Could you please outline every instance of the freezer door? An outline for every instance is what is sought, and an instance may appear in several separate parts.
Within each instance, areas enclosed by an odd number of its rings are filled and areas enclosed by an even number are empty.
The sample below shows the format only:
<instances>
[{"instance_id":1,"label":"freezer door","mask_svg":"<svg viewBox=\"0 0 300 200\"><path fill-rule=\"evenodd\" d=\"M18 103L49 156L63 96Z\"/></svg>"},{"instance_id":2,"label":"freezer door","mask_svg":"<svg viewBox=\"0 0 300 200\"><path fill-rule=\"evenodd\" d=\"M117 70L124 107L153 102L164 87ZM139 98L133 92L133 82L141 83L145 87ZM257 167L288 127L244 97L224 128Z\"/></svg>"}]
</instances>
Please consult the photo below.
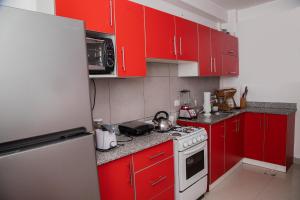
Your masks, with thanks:
<instances>
[{"instance_id":1,"label":"freezer door","mask_svg":"<svg viewBox=\"0 0 300 200\"><path fill-rule=\"evenodd\" d=\"M17 140L79 127L85 127L88 131L92 131L92 118L89 91L89 84L85 36L83 22L45 14L0 6L0 100L0 143Z\"/></svg>"},{"instance_id":2,"label":"freezer door","mask_svg":"<svg viewBox=\"0 0 300 200\"><path fill-rule=\"evenodd\" d=\"M0 199L3 200L100 200L97 173L97 169L95 157L94 142L92 134L81 137L38 147L0 156Z\"/></svg>"}]
</instances>

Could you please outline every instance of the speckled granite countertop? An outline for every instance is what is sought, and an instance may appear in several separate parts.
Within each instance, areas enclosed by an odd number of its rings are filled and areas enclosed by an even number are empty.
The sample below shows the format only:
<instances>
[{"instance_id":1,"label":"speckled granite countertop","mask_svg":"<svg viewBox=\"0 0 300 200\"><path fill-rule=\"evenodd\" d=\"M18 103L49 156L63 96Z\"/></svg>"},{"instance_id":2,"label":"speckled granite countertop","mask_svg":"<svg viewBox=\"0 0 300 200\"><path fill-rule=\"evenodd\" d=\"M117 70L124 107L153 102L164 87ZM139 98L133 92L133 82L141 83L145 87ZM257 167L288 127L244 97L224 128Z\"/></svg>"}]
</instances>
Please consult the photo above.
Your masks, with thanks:
<instances>
[{"instance_id":1,"label":"speckled granite countertop","mask_svg":"<svg viewBox=\"0 0 300 200\"><path fill-rule=\"evenodd\" d=\"M133 140L128 142L120 142L121 146L115 148L105 152L96 151L97 165L101 165L109 162L126 156L143 150L165 142L173 139L173 137L167 134L163 133L153 132L153 133L146 135L135 137L133 137ZM122 141L130 139L121 135L117 137L117 140L121 140Z\"/></svg>"},{"instance_id":2,"label":"speckled granite countertop","mask_svg":"<svg viewBox=\"0 0 300 200\"><path fill-rule=\"evenodd\" d=\"M203 114L199 115L197 119L189 120L185 120L179 119L182 121L194 122L198 123L207 124L214 124L240 114L242 113L249 112L261 113L274 114L288 115L297 111L297 104L293 103L278 103L258 102L248 102L248 107L244 109L238 109L230 111L230 113L220 113L220 115L217 115L213 114L209 117L204 116Z\"/></svg>"}]
</instances>

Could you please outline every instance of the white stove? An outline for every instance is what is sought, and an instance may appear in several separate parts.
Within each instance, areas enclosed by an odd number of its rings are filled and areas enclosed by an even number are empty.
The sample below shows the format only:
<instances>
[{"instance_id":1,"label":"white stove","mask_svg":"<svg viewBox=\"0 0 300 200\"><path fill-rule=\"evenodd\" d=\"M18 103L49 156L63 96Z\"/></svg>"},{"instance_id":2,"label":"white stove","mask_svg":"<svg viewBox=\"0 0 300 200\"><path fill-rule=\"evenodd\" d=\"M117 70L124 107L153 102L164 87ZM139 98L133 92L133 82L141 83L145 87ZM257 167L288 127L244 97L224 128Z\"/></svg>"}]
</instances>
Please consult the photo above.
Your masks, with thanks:
<instances>
[{"instance_id":1,"label":"white stove","mask_svg":"<svg viewBox=\"0 0 300 200\"><path fill-rule=\"evenodd\" d=\"M204 128L186 127L175 127L172 131L167 132L174 137L174 151L175 173L175 192L176 200L195 200L202 196L206 192L207 186L208 161L207 146L207 133Z\"/></svg>"},{"instance_id":2,"label":"white stove","mask_svg":"<svg viewBox=\"0 0 300 200\"><path fill-rule=\"evenodd\" d=\"M203 142L207 140L207 133L205 129L204 128L188 127L182 127L178 126L178 127L173 128L173 130L168 132L169 135L175 136L175 140L177 140L178 149L175 150L179 151L183 151L186 149L190 148Z\"/></svg>"}]
</instances>

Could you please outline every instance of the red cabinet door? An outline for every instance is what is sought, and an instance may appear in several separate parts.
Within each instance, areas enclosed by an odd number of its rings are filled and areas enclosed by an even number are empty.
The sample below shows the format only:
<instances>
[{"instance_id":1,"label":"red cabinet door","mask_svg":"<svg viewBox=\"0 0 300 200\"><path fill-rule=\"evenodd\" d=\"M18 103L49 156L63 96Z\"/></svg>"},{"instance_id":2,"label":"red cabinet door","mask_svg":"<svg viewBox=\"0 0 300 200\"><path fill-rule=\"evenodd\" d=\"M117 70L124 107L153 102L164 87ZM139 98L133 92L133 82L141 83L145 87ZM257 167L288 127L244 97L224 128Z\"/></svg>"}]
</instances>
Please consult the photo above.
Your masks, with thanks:
<instances>
[{"instance_id":1,"label":"red cabinet door","mask_svg":"<svg viewBox=\"0 0 300 200\"><path fill-rule=\"evenodd\" d=\"M55 3L56 15L76 19L82 20L85 22L85 26L87 30L98 32L109 33L111 34L114 33L114 17L113 0L87 0L83 1L77 0L70 1L62 0L56 0Z\"/></svg>"},{"instance_id":2,"label":"red cabinet door","mask_svg":"<svg viewBox=\"0 0 300 200\"><path fill-rule=\"evenodd\" d=\"M237 162L239 162L244 156L244 128L245 120L244 118L245 114L241 114L237 116L238 124L238 134L236 140L237 144L236 144L237 160L238 158Z\"/></svg>"},{"instance_id":3,"label":"red cabinet door","mask_svg":"<svg viewBox=\"0 0 300 200\"><path fill-rule=\"evenodd\" d=\"M231 169L237 162L238 158L237 146L236 146L238 142L237 143L238 129L238 120L236 116L225 121L225 125L226 129L225 134L225 170L227 171Z\"/></svg>"},{"instance_id":4,"label":"red cabinet door","mask_svg":"<svg viewBox=\"0 0 300 200\"><path fill-rule=\"evenodd\" d=\"M158 194L163 193L166 189L171 187L174 186L174 161L173 157L170 158L165 160L136 173L135 175L136 193L136 199L139 200L151 199L158 195Z\"/></svg>"},{"instance_id":5,"label":"red cabinet door","mask_svg":"<svg viewBox=\"0 0 300 200\"><path fill-rule=\"evenodd\" d=\"M225 133L224 122L220 122L211 126L210 141L210 184L212 183L225 173Z\"/></svg>"},{"instance_id":6,"label":"red cabinet door","mask_svg":"<svg viewBox=\"0 0 300 200\"><path fill-rule=\"evenodd\" d=\"M225 124L226 129L225 134L225 168L227 172L229 170L238 163L243 157L243 128L242 130L243 120L241 115L234 117L229 119L225 121L226 126Z\"/></svg>"},{"instance_id":7,"label":"red cabinet door","mask_svg":"<svg viewBox=\"0 0 300 200\"><path fill-rule=\"evenodd\" d=\"M146 74L145 46L144 27L144 8L142 5L134 3L128 0L115 0L115 6L116 40L117 61L118 67L118 76L120 77L141 76L145 76Z\"/></svg>"},{"instance_id":8,"label":"red cabinet door","mask_svg":"<svg viewBox=\"0 0 300 200\"><path fill-rule=\"evenodd\" d=\"M177 59L180 60L194 61L198 61L198 41L197 24L193 22L183 19L184 18L175 17L176 30L177 44L177 50L178 54Z\"/></svg>"},{"instance_id":9,"label":"red cabinet door","mask_svg":"<svg viewBox=\"0 0 300 200\"><path fill-rule=\"evenodd\" d=\"M254 159L256 160L263 161L264 147L264 114L258 113L245 113L244 120L245 120L244 131L244 154L246 158Z\"/></svg>"},{"instance_id":10,"label":"red cabinet door","mask_svg":"<svg viewBox=\"0 0 300 200\"><path fill-rule=\"evenodd\" d=\"M154 197L153 200L174 200L175 198L175 196L174 187L172 187L170 188Z\"/></svg>"},{"instance_id":11,"label":"red cabinet door","mask_svg":"<svg viewBox=\"0 0 300 200\"><path fill-rule=\"evenodd\" d=\"M146 57L149 58L168 59L175 60L177 52L176 50L175 21L175 16L153 9L145 6L145 16L146 48Z\"/></svg>"},{"instance_id":12,"label":"red cabinet door","mask_svg":"<svg viewBox=\"0 0 300 200\"><path fill-rule=\"evenodd\" d=\"M235 37L227 34L225 34L224 37L224 43L223 54L226 54L234 56L238 56L238 38Z\"/></svg>"},{"instance_id":13,"label":"red cabinet door","mask_svg":"<svg viewBox=\"0 0 300 200\"><path fill-rule=\"evenodd\" d=\"M238 57L236 56L231 55L227 54L223 54L222 57L222 75L225 76L235 76L239 75L239 68Z\"/></svg>"},{"instance_id":14,"label":"red cabinet door","mask_svg":"<svg viewBox=\"0 0 300 200\"><path fill-rule=\"evenodd\" d=\"M144 150L133 155L134 167L134 171L138 171L163 160L174 155L173 150L173 141L171 140L166 142L155 146Z\"/></svg>"},{"instance_id":15,"label":"red cabinet door","mask_svg":"<svg viewBox=\"0 0 300 200\"><path fill-rule=\"evenodd\" d=\"M271 163L285 166L286 164L286 145L287 123L287 115L266 114L265 119L265 135L264 156L264 161L267 162Z\"/></svg>"},{"instance_id":16,"label":"red cabinet door","mask_svg":"<svg viewBox=\"0 0 300 200\"><path fill-rule=\"evenodd\" d=\"M212 54L212 58L213 74L216 76L221 76L222 74L222 59L223 43L224 33L221 32L213 29L211 29L211 36Z\"/></svg>"},{"instance_id":17,"label":"red cabinet door","mask_svg":"<svg viewBox=\"0 0 300 200\"><path fill-rule=\"evenodd\" d=\"M213 70L213 62L211 54L211 29L208 27L198 24L198 41L199 59L198 59L200 71L200 76L210 76L214 75Z\"/></svg>"},{"instance_id":18,"label":"red cabinet door","mask_svg":"<svg viewBox=\"0 0 300 200\"><path fill-rule=\"evenodd\" d=\"M100 192L101 200L118 200L122 199L127 200L133 200L134 198L133 172L132 157L128 156L123 158L122 158L103 165L98 166L99 188Z\"/></svg>"}]
</instances>

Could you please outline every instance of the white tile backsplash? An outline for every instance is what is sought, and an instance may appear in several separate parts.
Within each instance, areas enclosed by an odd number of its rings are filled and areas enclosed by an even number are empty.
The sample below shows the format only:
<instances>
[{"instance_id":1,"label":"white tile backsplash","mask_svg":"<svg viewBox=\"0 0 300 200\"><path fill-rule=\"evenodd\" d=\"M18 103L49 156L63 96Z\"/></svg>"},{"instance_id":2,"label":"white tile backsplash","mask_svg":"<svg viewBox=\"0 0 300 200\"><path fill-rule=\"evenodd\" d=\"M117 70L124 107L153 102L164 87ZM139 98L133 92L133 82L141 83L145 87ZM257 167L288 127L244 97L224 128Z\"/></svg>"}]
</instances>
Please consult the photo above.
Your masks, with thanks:
<instances>
[{"instance_id":1,"label":"white tile backsplash","mask_svg":"<svg viewBox=\"0 0 300 200\"><path fill-rule=\"evenodd\" d=\"M146 119L144 118L151 119L157 111L164 110L173 114L179 109L174 107L174 100L179 98L179 91L183 89L187 89L191 90L191 94L201 106L203 103L203 91L213 91L219 88L219 78L199 78L195 77L191 78L181 78L177 77L177 64L155 63L147 63L147 77L143 78L113 79L96 79L97 94L96 105L93 114L94 118L103 118L105 123L120 123L133 120Z\"/></svg>"}]
</instances>

